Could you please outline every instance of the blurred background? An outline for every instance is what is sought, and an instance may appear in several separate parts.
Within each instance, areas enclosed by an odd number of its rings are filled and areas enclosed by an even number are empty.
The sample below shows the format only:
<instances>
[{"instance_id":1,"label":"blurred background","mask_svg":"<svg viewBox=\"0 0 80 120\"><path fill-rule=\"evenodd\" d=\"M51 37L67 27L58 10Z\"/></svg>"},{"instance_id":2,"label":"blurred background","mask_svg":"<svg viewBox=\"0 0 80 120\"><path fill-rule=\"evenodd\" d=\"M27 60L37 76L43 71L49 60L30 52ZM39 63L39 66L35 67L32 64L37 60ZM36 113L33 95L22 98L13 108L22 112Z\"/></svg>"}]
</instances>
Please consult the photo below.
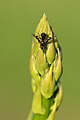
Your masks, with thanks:
<instances>
[{"instance_id":1,"label":"blurred background","mask_svg":"<svg viewBox=\"0 0 80 120\"><path fill-rule=\"evenodd\" d=\"M62 76L61 79L64 91L64 94L63 101L57 113L56 112L56 116L55 120L71 120L69 119L76 120L80 120L80 1L78 0L32 0L0 0L0 120L26 120L26 116L27 117L31 107L32 99L31 77L30 75L29 68L29 61L31 52L31 48L32 38L31 33L34 33L36 27L44 12L45 12L48 18L49 23L53 27L63 51L63 65L64 71Z\"/></svg>"}]
</instances>

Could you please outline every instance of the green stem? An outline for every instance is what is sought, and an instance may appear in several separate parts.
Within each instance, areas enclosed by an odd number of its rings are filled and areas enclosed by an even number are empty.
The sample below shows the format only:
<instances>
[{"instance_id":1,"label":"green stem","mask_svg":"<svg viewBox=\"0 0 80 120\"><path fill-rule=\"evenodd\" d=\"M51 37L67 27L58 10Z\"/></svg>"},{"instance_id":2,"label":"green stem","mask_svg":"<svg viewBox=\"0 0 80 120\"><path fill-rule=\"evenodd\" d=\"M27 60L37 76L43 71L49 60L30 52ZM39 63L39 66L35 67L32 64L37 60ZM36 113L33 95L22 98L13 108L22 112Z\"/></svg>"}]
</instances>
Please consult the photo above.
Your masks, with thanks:
<instances>
[{"instance_id":1,"label":"green stem","mask_svg":"<svg viewBox=\"0 0 80 120\"><path fill-rule=\"evenodd\" d=\"M35 34L33 34L32 52L31 54L30 65L30 70L32 78L32 87L34 95L33 98L32 107L31 111L27 120L54 120L55 113L57 109L58 109L60 105L62 100L63 92L60 80L60 78L62 74L62 53L61 48L58 41L56 36L48 22L46 17L45 14L44 14L39 23L36 29Z\"/></svg>"},{"instance_id":2,"label":"green stem","mask_svg":"<svg viewBox=\"0 0 80 120\"><path fill-rule=\"evenodd\" d=\"M34 114L32 120L46 120L48 117L51 111L50 110L51 105L52 107L53 101L53 97L49 98L50 99L46 99L43 97L42 96L43 100L42 98L43 102L43 105L45 109L45 111L46 111L44 115L38 114ZM38 105L38 104L37 103L37 105Z\"/></svg>"}]
</instances>

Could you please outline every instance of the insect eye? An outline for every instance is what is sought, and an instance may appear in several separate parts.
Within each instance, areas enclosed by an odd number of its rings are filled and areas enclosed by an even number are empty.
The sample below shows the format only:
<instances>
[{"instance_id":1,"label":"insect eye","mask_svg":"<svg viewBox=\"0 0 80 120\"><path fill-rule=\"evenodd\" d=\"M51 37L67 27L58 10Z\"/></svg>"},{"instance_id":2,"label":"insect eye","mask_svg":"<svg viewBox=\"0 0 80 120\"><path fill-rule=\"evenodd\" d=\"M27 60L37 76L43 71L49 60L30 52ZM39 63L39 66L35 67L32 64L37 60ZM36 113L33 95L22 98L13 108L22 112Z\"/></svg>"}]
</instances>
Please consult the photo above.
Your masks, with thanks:
<instances>
[{"instance_id":1,"label":"insect eye","mask_svg":"<svg viewBox=\"0 0 80 120\"><path fill-rule=\"evenodd\" d=\"M46 35L45 33L41 33L42 40L43 39L45 39Z\"/></svg>"},{"instance_id":2,"label":"insect eye","mask_svg":"<svg viewBox=\"0 0 80 120\"><path fill-rule=\"evenodd\" d=\"M42 38L43 37L47 35L45 33L41 33Z\"/></svg>"}]
</instances>

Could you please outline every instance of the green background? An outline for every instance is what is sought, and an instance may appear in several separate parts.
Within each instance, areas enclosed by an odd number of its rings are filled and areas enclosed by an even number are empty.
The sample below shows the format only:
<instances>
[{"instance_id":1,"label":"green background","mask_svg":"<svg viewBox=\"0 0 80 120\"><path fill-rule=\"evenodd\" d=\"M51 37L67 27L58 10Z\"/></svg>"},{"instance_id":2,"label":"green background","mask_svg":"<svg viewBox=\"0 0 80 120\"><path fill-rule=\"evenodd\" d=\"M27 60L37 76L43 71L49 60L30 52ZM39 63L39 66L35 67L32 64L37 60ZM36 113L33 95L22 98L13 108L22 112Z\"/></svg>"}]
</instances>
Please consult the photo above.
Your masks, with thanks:
<instances>
[{"instance_id":1,"label":"green background","mask_svg":"<svg viewBox=\"0 0 80 120\"><path fill-rule=\"evenodd\" d=\"M61 106L56 114L56 116L55 120L80 120L80 1L78 0L0 0L0 120L26 120L26 118L31 107L32 98L31 79L29 69L29 61L30 57L31 49L32 38L31 33L34 33L36 27L38 23L44 12L45 12L48 18L49 23L53 26L54 30L56 33L63 51L63 65L64 71L62 76L61 79L64 91L64 95L62 104Z\"/></svg>"}]
</instances>

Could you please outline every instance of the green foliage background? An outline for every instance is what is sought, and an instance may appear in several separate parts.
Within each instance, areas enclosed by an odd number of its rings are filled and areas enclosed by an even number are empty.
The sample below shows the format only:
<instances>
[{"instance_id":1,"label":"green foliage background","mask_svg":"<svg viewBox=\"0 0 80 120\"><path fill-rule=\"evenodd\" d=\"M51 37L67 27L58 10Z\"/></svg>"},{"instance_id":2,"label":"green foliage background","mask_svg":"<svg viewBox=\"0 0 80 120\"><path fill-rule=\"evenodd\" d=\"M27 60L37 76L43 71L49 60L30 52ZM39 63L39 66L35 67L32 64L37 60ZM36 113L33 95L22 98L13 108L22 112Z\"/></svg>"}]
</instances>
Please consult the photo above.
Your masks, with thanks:
<instances>
[{"instance_id":1,"label":"green foliage background","mask_svg":"<svg viewBox=\"0 0 80 120\"><path fill-rule=\"evenodd\" d=\"M63 64L64 70L63 75L61 78L64 91L64 96L63 101L61 106L56 114L56 119L54 120L79 120L80 118L80 1L78 0L39 0L7 0L0 0L0 120L26 120L27 115L30 110L31 106L32 97L31 80L29 69L29 62L31 50L31 46L32 38L31 33L34 33L36 27L38 23L44 12L45 12L48 17L48 22L49 20L50 25L52 25L56 33L63 51Z\"/></svg>"}]
</instances>

